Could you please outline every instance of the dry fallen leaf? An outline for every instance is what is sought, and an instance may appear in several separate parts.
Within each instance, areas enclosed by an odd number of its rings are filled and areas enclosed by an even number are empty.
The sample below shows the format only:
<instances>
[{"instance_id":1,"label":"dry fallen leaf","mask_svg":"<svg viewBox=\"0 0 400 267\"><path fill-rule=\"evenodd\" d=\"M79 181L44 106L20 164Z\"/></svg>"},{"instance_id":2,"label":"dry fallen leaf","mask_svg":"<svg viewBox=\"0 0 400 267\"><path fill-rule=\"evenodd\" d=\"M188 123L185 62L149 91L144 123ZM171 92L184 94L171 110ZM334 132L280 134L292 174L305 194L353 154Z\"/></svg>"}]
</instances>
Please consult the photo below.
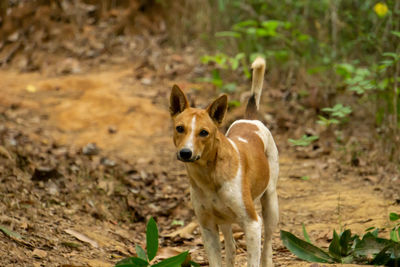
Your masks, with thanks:
<instances>
[{"instance_id":1,"label":"dry fallen leaf","mask_svg":"<svg viewBox=\"0 0 400 267\"><path fill-rule=\"evenodd\" d=\"M160 248L157 253L157 259L163 259L170 258L174 256L178 255L183 252L183 251L176 249L178 248L166 247L162 247L164 248Z\"/></svg>"},{"instance_id":2,"label":"dry fallen leaf","mask_svg":"<svg viewBox=\"0 0 400 267\"><path fill-rule=\"evenodd\" d=\"M188 239L191 238L193 238L193 235L192 234L197 227L198 227L198 223L196 222L191 222L186 226L175 231L169 234L168 234L164 236L171 237L180 236L180 237Z\"/></svg>"},{"instance_id":3,"label":"dry fallen leaf","mask_svg":"<svg viewBox=\"0 0 400 267\"><path fill-rule=\"evenodd\" d=\"M0 145L0 155L2 155L6 157L11 160L12 160L12 157L10 153L5 147Z\"/></svg>"},{"instance_id":4,"label":"dry fallen leaf","mask_svg":"<svg viewBox=\"0 0 400 267\"><path fill-rule=\"evenodd\" d=\"M91 260L86 260L86 264L87 262L88 266L93 267L110 267L114 265L112 264L98 260L94 259L89 259Z\"/></svg>"},{"instance_id":5,"label":"dry fallen leaf","mask_svg":"<svg viewBox=\"0 0 400 267\"><path fill-rule=\"evenodd\" d=\"M75 231L75 230L70 229L66 229L65 232L73 236L77 239L83 242L89 243L92 246L96 248L100 247L99 246L97 242L80 233Z\"/></svg>"},{"instance_id":6,"label":"dry fallen leaf","mask_svg":"<svg viewBox=\"0 0 400 267\"><path fill-rule=\"evenodd\" d=\"M47 256L47 252L43 250L35 248L32 253L32 256L39 258L46 258Z\"/></svg>"},{"instance_id":7,"label":"dry fallen leaf","mask_svg":"<svg viewBox=\"0 0 400 267\"><path fill-rule=\"evenodd\" d=\"M162 260L176 256L184 252L185 251L180 250L176 248L170 247L162 247L164 248L160 248L157 253L156 260ZM187 262L191 261L191 257L190 254L188 254L184 263L182 266L188 266Z\"/></svg>"},{"instance_id":8,"label":"dry fallen leaf","mask_svg":"<svg viewBox=\"0 0 400 267\"><path fill-rule=\"evenodd\" d=\"M33 93L37 91L36 87L32 85L27 85L26 90L27 91Z\"/></svg>"}]
</instances>

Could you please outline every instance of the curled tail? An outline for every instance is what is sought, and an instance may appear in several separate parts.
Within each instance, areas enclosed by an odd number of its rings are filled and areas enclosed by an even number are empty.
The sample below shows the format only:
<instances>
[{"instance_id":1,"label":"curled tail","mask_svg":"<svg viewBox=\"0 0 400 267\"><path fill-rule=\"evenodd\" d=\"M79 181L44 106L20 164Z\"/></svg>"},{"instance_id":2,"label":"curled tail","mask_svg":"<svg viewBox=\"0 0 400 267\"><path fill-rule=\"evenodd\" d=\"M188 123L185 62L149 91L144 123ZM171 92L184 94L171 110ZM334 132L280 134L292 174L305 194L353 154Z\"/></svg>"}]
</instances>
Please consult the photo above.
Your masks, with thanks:
<instances>
[{"instance_id":1,"label":"curled tail","mask_svg":"<svg viewBox=\"0 0 400 267\"><path fill-rule=\"evenodd\" d=\"M258 56L252 64L253 73L251 91L251 96L248 101L248 104L247 104L245 116L249 119L253 119L256 115L256 114L259 109L261 95L263 86L265 67L266 67L266 63L264 59Z\"/></svg>"}]
</instances>

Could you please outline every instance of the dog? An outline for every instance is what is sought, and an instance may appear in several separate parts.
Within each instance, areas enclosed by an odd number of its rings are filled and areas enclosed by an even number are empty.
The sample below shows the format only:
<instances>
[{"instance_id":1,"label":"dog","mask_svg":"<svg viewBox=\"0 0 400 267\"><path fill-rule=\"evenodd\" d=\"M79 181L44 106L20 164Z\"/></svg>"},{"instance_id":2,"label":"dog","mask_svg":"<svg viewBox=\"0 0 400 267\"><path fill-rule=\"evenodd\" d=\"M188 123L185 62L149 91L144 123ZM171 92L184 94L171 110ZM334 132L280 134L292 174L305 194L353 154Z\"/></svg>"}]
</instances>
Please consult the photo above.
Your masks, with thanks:
<instances>
[{"instance_id":1,"label":"dog","mask_svg":"<svg viewBox=\"0 0 400 267\"><path fill-rule=\"evenodd\" d=\"M221 95L205 109L191 108L185 94L177 85L173 86L170 97L170 112L174 127L173 139L177 152L177 159L185 163L191 187L191 199L195 214L198 219L206 253L211 267L221 267L222 261L219 234L219 228L223 234L226 254L226 266L234 266L236 252L235 243L232 233L232 223L237 223L243 228L247 247L247 253L248 267L273 266L272 255L272 235L277 226L279 217L278 202L276 187L279 173L278 152L275 142L268 128L260 120L255 120L259 108L266 64L264 59L258 57L252 64L253 73L251 95L246 106L245 119L236 120L230 127L225 135L217 129L222 123L228 107L228 99L226 94ZM263 224L261 218L256 211L255 205L256 201L261 201L264 226L264 244L261 252L261 233Z\"/></svg>"}]
</instances>

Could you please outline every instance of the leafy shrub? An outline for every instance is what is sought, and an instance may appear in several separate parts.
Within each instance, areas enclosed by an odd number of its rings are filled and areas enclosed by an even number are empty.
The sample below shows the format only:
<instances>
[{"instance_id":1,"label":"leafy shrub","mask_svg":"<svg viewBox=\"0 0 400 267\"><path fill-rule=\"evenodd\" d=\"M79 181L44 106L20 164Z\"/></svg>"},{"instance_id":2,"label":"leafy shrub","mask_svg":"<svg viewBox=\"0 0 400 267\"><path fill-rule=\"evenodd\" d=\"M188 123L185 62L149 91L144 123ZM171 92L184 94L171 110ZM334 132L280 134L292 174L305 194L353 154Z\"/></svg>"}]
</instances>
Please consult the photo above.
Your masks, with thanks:
<instances>
[{"instance_id":1,"label":"leafy shrub","mask_svg":"<svg viewBox=\"0 0 400 267\"><path fill-rule=\"evenodd\" d=\"M212 9L214 13L210 28L214 30L207 40L217 49L216 55L206 55L203 60L209 63L213 60L216 64L208 81L212 82L219 89L229 92L236 90L236 85L229 81L233 71L236 81L239 73L244 78L250 78L248 67L253 56L261 54L268 61L268 70L274 70L289 89L296 78L306 75L313 76L312 81L318 81L322 93L329 97L345 93L353 99L352 110L361 108L375 117L375 121L380 128L378 133L391 135L381 140L395 140L400 127L400 46L398 45L400 36L398 15L399 5L397 1L389 0L380 3L374 0L356 1L333 1L329 0L317 1L308 0L302 1L291 0L281 1L236 0L212 0L209 4L216 8ZM346 121L333 115L319 117L318 123L328 126ZM366 118L372 118L372 124L374 117L367 113Z\"/></svg>"},{"instance_id":2,"label":"leafy shrub","mask_svg":"<svg viewBox=\"0 0 400 267\"><path fill-rule=\"evenodd\" d=\"M303 224L303 233L307 241L301 240L289 232L281 230L281 238L285 246L294 254L301 259L312 262L329 263L350 263L367 264L393 266L398 266L400 263L400 221L390 230L390 239L387 239L378 237L379 230L375 228L370 228L366 234L361 237L357 235L352 235L350 230L346 230L339 234L334 229L332 240L327 251L321 249L312 244ZM400 214L390 213L390 220L394 222L400 220Z\"/></svg>"},{"instance_id":3,"label":"leafy shrub","mask_svg":"<svg viewBox=\"0 0 400 267\"><path fill-rule=\"evenodd\" d=\"M319 139L319 137L318 136L310 135L304 135L299 139L288 139L289 142L294 146L308 146L313 142Z\"/></svg>"},{"instance_id":4,"label":"leafy shrub","mask_svg":"<svg viewBox=\"0 0 400 267\"><path fill-rule=\"evenodd\" d=\"M326 117L320 115L318 120L317 123L328 127L332 124L338 124L341 122L343 122L352 111L351 107L347 106L343 106L342 104L336 104L334 107L330 108L323 108L322 111L323 111L330 114L330 118L326 118Z\"/></svg>"},{"instance_id":5,"label":"leafy shrub","mask_svg":"<svg viewBox=\"0 0 400 267\"><path fill-rule=\"evenodd\" d=\"M178 255L172 257L164 260L158 263L150 265L152 260L154 259L157 254L158 248L158 230L157 225L154 219L150 218L147 225L146 230L146 244L147 252L139 245L137 243L136 248L137 257L129 257L122 260L118 262L115 266L118 267L144 267L148 266L157 267L166 267L195 266L200 266L200 265L190 260L189 253L188 251L183 252Z\"/></svg>"}]
</instances>

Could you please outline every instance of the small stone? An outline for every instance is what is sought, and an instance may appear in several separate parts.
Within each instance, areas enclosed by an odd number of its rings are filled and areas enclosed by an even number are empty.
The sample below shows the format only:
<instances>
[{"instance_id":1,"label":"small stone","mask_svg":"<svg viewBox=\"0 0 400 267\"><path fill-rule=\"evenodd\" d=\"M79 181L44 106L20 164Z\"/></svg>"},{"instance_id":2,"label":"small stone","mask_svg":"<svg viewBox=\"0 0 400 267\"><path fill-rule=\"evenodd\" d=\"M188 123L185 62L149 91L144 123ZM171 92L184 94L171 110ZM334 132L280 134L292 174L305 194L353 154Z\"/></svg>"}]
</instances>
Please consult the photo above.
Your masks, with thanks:
<instances>
[{"instance_id":1,"label":"small stone","mask_svg":"<svg viewBox=\"0 0 400 267\"><path fill-rule=\"evenodd\" d=\"M98 155L100 151L101 150L97 147L96 143L90 143L88 144L84 147L82 149L83 154L86 155Z\"/></svg>"},{"instance_id":2,"label":"small stone","mask_svg":"<svg viewBox=\"0 0 400 267\"><path fill-rule=\"evenodd\" d=\"M116 164L116 162L105 157L102 157L100 161L101 164L108 167L114 167Z\"/></svg>"},{"instance_id":3,"label":"small stone","mask_svg":"<svg viewBox=\"0 0 400 267\"><path fill-rule=\"evenodd\" d=\"M114 134L118 131L117 130L116 126L110 125L108 128L108 133L110 134Z\"/></svg>"},{"instance_id":4,"label":"small stone","mask_svg":"<svg viewBox=\"0 0 400 267\"><path fill-rule=\"evenodd\" d=\"M145 85L151 85L152 84L152 80L149 78L142 78L141 81L142 84Z\"/></svg>"}]
</instances>

